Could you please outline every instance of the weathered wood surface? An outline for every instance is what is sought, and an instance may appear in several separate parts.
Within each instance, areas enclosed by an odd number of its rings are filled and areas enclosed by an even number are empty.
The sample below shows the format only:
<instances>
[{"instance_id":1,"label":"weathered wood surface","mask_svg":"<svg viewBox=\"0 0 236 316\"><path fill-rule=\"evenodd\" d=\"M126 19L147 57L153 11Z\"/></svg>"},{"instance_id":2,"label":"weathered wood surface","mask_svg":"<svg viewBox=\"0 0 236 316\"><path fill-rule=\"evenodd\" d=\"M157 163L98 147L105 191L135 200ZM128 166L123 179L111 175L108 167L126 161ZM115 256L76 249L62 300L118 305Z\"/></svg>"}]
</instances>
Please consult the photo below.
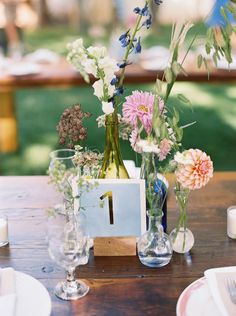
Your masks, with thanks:
<instances>
[{"instance_id":1,"label":"weathered wood surface","mask_svg":"<svg viewBox=\"0 0 236 316\"><path fill-rule=\"evenodd\" d=\"M229 205L236 204L236 172L226 172L222 173L215 173L214 177L205 188L191 193L188 210L189 226L195 235L195 244L189 256L174 254L170 264L165 267L157 269L147 268L140 263L137 257L95 257L91 254L88 265L79 267L76 274L90 284L90 293L84 298L74 302L65 302L58 299L54 296L53 291L55 284L65 276L64 271L49 258L46 241L46 217L45 208L59 201L58 197L53 190L47 183L48 177L0 177L0 210L8 214L9 222L9 229L10 245L0 248L0 267L11 266L18 270L29 274L38 279L47 287L52 299L52 315L59 316L75 315L108 316L139 315L175 315L175 310L178 297L186 286L203 275L204 271L209 268L231 265L235 265L236 259L236 241L228 238L226 232L226 210ZM168 198L168 232L174 227L177 215L173 193L171 191ZM170 184L173 178L169 176Z\"/></svg>"}]
</instances>

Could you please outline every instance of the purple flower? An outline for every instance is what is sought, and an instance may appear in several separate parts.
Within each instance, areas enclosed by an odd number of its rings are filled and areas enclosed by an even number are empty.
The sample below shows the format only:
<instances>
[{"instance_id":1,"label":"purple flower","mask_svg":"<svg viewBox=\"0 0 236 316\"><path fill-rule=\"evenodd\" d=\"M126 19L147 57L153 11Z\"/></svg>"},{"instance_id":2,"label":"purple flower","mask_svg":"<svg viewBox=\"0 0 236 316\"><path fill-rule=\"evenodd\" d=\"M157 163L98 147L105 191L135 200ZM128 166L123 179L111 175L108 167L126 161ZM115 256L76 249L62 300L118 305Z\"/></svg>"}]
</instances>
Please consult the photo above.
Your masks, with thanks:
<instances>
[{"instance_id":1,"label":"purple flower","mask_svg":"<svg viewBox=\"0 0 236 316\"><path fill-rule=\"evenodd\" d=\"M139 37L138 41L135 47L134 48L134 53L136 54L141 53L142 47L141 48L141 43L140 42L141 38Z\"/></svg>"},{"instance_id":2,"label":"purple flower","mask_svg":"<svg viewBox=\"0 0 236 316\"><path fill-rule=\"evenodd\" d=\"M130 36L129 32L130 30L127 31L127 32L123 34L119 37L119 41L121 42L121 46L124 47L128 46L130 42Z\"/></svg>"}]
</instances>

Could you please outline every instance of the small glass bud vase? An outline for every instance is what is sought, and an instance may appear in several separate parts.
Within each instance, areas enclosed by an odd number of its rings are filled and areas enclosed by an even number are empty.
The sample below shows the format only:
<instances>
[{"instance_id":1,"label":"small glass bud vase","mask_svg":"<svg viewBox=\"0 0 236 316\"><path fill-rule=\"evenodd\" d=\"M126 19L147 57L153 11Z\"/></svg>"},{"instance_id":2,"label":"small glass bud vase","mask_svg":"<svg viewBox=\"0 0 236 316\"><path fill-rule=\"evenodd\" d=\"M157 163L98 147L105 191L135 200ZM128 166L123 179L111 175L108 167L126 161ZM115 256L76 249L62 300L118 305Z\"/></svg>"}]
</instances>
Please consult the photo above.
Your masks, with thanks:
<instances>
[{"instance_id":1,"label":"small glass bud vase","mask_svg":"<svg viewBox=\"0 0 236 316\"><path fill-rule=\"evenodd\" d=\"M164 231L161 222L163 214L162 211L155 213L151 212L153 211L148 211L147 213L149 220L149 224L148 229L140 238L137 245L139 259L140 259L141 263L149 267L155 267L153 268L161 267L166 265L170 262L172 255L172 248L170 239L168 235Z\"/></svg>"},{"instance_id":2,"label":"small glass bud vase","mask_svg":"<svg viewBox=\"0 0 236 316\"><path fill-rule=\"evenodd\" d=\"M176 187L174 190L177 204L179 209L179 218L177 227L170 232L170 236L172 243L173 250L178 253L185 253L189 251L190 251L194 244L194 237L192 232L187 227L187 206L189 194L189 189L185 189L180 187Z\"/></svg>"}]
</instances>

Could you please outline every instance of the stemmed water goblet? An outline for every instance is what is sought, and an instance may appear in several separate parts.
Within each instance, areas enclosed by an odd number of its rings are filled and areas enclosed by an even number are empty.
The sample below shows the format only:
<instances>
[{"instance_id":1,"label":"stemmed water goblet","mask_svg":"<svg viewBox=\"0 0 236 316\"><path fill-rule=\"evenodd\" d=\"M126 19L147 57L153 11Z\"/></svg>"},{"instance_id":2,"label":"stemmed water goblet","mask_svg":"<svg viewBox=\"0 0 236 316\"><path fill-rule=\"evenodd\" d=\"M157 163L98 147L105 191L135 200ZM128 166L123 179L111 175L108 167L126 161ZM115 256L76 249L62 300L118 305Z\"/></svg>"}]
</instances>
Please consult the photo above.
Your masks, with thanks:
<instances>
[{"instance_id":1,"label":"stemmed water goblet","mask_svg":"<svg viewBox=\"0 0 236 316\"><path fill-rule=\"evenodd\" d=\"M50 257L59 265L65 269L67 273L66 281L59 282L55 288L55 295L60 298L66 300L73 300L78 299L88 294L89 288L83 281L75 279L75 270L77 266L87 264L89 257L89 248L88 237L86 231L86 219L84 213L80 212L75 213L74 209L69 211L66 215L55 212L48 217L48 249Z\"/></svg>"},{"instance_id":2,"label":"stemmed water goblet","mask_svg":"<svg viewBox=\"0 0 236 316\"><path fill-rule=\"evenodd\" d=\"M63 197L63 202L60 204L58 204L54 207L57 212L65 214L67 208L71 208L73 203L71 183L70 180L72 175L75 174L75 166L74 162L75 150L71 149L60 149L51 152L50 154L49 174L51 181L55 186L57 190L62 193Z\"/></svg>"}]
</instances>

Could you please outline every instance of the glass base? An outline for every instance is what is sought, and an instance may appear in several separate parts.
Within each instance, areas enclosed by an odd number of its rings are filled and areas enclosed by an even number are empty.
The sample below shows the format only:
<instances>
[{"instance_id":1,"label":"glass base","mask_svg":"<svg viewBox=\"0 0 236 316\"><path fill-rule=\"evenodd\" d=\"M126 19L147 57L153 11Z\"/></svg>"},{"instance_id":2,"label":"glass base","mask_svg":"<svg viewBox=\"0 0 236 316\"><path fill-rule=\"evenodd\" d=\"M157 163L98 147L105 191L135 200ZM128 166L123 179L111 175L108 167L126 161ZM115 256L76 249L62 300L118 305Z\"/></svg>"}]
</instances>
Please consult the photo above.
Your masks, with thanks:
<instances>
[{"instance_id":1,"label":"glass base","mask_svg":"<svg viewBox=\"0 0 236 316\"><path fill-rule=\"evenodd\" d=\"M171 232L170 236L172 243L172 247L175 252L180 253L185 253L189 251L190 251L194 244L194 238L193 234L188 228L184 229L185 228L181 227L178 232L178 234L176 228Z\"/></svg>"},{"instance_id":2,"label":"glass base","mask_svg":"<svg viewBox=\"0 0 236 316\"><path fill-rule=\"evenodd\" d=\"M138 253L139 259L143 265L150 267L156 268L161 267L166 265L170 262L172 255L173 254L169 254L161 257L162 256L155 257L157 256L142 256L142 254Z\"/></svg>"},{"instance_id":3,"label":"glass base","mask_svg":"<svg viewBox=\"0 0 236 316\"><path fill-rule=\"evenodd\" d=\"M75 280L77 281L73 282L73 288L72 286L68 286L68 284L66 281L58 283L55 288L55 295L61 299L66 300L75 300L79 299L83 297L89 292L89 288L84 282L80 280Z\"/></svg>"}]
</instances>

